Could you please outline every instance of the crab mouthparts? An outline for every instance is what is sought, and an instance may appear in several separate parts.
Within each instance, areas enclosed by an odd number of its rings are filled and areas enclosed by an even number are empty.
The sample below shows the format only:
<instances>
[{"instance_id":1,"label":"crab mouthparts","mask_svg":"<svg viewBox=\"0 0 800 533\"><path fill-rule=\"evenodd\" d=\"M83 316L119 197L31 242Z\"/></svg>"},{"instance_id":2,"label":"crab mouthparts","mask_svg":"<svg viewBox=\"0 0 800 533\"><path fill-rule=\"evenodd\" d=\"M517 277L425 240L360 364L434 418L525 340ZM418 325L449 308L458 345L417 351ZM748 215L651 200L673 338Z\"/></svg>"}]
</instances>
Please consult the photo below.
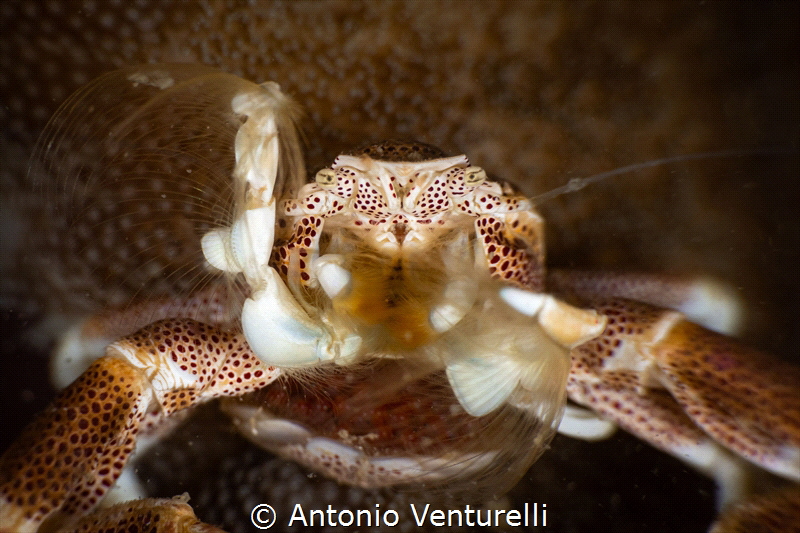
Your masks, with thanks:
<instances>
[{"instance_id":1,"label":"crab mouthparts","mask_svg":"<svg viewBox=\"0 0 800 533\"><path fill-rule=\"evenodd\" d=\"M403 222L396 222L391 227L390 231L394 236L398 244L402 243L409 232L409 228L407 224Z\"/></svg>"},{"instance_id":2,"label":"crab mouthparts","mask_svg":"<svg viewBox=\"0 0 800 533\"><path fill-rule=\"evenodd\" d=\"M346 268L350 273L351 277L347 287L332 298L333 307L338 312L353 319L364 328L360 333L362 337L376 339L382 349L390 352L414 349L428 342L439 333L432 327L429 317L436 301L440 300L444 285L441 274L426 261L415 253L399 247L394 253L386 254L382 253L358 255ZM395 236L400 245L407 236L409 229L407 224L400 222L390 226L391 235Z\"/></svg>"}]
</instances>

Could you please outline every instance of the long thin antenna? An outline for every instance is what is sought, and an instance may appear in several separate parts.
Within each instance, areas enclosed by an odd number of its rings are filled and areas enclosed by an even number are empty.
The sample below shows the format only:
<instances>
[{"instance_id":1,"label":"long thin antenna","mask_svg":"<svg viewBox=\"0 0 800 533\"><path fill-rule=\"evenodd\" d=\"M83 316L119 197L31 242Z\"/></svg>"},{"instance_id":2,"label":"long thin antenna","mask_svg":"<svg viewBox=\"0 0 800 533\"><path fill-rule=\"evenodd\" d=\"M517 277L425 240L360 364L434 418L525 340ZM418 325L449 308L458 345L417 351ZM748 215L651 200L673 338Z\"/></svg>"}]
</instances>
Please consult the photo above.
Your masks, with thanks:
<instances>
[{"instance_id":1,"label":"long thin antenna","mask_svg":"<svg viewBox=\"0 0 800 533\"><path fill-rule=\"evenodd\" d=\"M539 204L563 194L580 190L591 184L598 182L610 177L661 165L695 160L728 157L796 153L792 149L774 147L754 150L732 150L675 156L646 162L633 164L584 178L572 178L566 184L529 199L534 203Z\"/></svg>"}]
</instances>

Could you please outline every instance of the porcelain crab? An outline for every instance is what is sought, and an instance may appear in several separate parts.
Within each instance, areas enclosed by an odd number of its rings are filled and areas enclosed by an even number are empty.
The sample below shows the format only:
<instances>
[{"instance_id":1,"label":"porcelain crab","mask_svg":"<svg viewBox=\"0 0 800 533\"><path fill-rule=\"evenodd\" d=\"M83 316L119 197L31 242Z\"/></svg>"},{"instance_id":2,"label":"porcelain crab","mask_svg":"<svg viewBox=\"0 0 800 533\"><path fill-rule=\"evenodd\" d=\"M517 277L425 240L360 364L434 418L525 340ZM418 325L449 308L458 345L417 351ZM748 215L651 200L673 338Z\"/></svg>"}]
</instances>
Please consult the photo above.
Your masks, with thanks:
<instances>
[{"instance_id":1,"label":"porcelain crab","mask_svg":"<svg viewBox=\"0 0 800 533\"><path fill-rule=\"evenodd\" d=\"M297 108L274 84L256 85L205 67L153 64L110 73L75 94L51 121L34 157L31 176L48 198L37 262L50 289L70 292L88 315L62 335L53 367L65 390L4 455L0 465L3 527L21 531L119 522L119 516L91 512L115 484L142 435L159 433L187 408L213 398L257 393L258 403L229 403L228 408L252 439L335 479L362 486L440 486L481 499L502 494L544 450L556 429L599 439L615 424L706 471L722 483L725 502L741 497L750 462L794 482L800 481L800 371L688 320L728 332L735 327L737 307L713 282L649 275L617 275L545 270L542 220L527 198L492 180L464 156L450 157L422 143L388 142L345 153L307 185L294 124ZM566 396L597 414L571 408L562 422ZM150 513L139 505L121 510L140 516Z\"/></svg>"}]
</instances>

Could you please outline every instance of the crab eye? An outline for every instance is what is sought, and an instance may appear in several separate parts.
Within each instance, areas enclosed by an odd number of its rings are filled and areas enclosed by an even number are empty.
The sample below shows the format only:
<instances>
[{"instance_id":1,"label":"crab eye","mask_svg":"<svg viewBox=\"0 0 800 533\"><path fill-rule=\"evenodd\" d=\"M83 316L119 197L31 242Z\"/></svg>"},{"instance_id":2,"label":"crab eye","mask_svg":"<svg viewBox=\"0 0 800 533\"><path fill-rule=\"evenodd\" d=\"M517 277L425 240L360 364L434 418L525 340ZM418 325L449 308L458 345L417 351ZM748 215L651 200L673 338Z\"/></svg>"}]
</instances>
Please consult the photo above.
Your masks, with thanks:
<instances>
[{"instance_id":1,"label":"crab eye","mask_svg":"<svg viewBox=\"0 0 800 533\"><path fill-rule=\"evenodd\" d=\"M465 169L464 176L464 180L467 185L472 186L478 186L486 180L487 176L486 172L482 168L474 166L470 166Z\"/></svg>"},{"instance_id":2,"label":"crab eye","mask_svg":"<svg viewBox=\"0 0 800 533\"><path fill-rule=\"evenodd\" d=\"M324 168L317 172L315 179L316 183L321 187L326 188L330 188L336 185L338 181L334 170L329 168Z\"/></svg>"}]
</instances>

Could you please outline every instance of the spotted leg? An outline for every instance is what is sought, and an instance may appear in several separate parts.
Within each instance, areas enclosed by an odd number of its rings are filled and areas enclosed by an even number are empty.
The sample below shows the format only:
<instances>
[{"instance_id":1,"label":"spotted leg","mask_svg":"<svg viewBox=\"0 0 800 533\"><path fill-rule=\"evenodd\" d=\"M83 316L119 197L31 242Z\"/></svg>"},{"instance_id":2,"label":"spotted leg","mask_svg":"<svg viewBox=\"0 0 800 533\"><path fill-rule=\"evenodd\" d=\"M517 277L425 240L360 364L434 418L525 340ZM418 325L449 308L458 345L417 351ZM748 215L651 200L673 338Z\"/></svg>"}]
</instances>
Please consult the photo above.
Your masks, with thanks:
<instances>
[{"instance_id":1,"label":"spotted leg","mask_svg":"<svg viewBox=\"0 0 800 533\"><path fill-rule=\"evenodd\" d=\"M175 316L189 318L208 324L217 325L225 325L238 318L243 299L239 291L231 290L225 283L217 283L188 295L150 300L126 306L120 309L111 309L84 318L69 328L61 337L51 359L50 378L55 388L62 389L71 383L86 370L91 363L103 355L107 346L117 339L133 333L151 323Z\"/></svg>"},{"instance_id":2,"label":"spotted leg","mask_svg":"<svg viewBox=\"0 0 800 533\"><path fill-rule=\"evenodd\" d=\"M96 361L34 421L0 459L0 523L14 531L36 531L42 522L66 524L92 509L112 487L136 445L137 434L145 426L154 424L176 412L218 396L239 395L265 386L278 376L279 370L264 365L253 355L242 335L188 320L167 320L155 323L109 346L107 355Z\"/></svg>"},{"instance_id":3,"label":"spotted leg","mask_svg":"<svg viewBox=\"0 0 800 533\"><path fill-rule=\"evenodd\" d=\"M225 533L221 529L202 522L196 517L192 509L187 502L189 498L184 495L169 499L143 499L121 503L105 509L101 509L84 517L72 527L72 531L79 533L126 533L132 531L146 531L152 533L171 533L177 530L189 533Z\"/></svg>"},{"instance_id":4,"label":"spotted leg","mask_svg":"<svg viewBox=\"0 0 800 533\"><path fill-rule=\"evenodd\" d=\"M487 260L489 272L497 278L534 291L540 292L544 290L544 271L543 222L538 214L528 211L512 212L512 213L484 215L477 217L475 221L476 236L481 243Z\"/></svg>"},{"instance_id":5,"label":"spotted leg","mask_svg":"<svg viewBox=\"0 0 800 533\"><path fill-rule=\"evenodd\" d=\"M770 533L780 533L792 531L800 531L800 487L795 485L782 488L770 493L739 502L726 511L712 526L708 532L712 533L745 533L755 531Z\"/></svg>"},{"instance_id":6,"label":"spotted leg","mask_svg":"<svg viewBox=\"0 0 800 533\"><path fill-rule=\"evenodd\" d=\"M709 329L728 335L739 335L744 315L744 304L733 288L706 276L694 276L624 272L624 273L553 269L547 272L547 286L548 290L566 297L572 297L582 301L613 298L623 298L647 303L658 307L674 309L683 313L691 320Z\"/></svg>"},{"instance_id":7,"label":"spotted leg","mask_svg":"<svg viewBox=\"0 0 800 533\"><path fill-rule=\"evenodd\" d=\"M688 321L683 314L621 299L595 304L595 309L608 318L608 326L601 336L573 349L568 391L571 400L588 407L639 437L712 475L721 484L721 505L737 499L747 492L747 467L737 459L742 457L764 469L791 480L800 480L800 400L795 392L800 389L800 370Z\"/></svg>"}]
</instances>

